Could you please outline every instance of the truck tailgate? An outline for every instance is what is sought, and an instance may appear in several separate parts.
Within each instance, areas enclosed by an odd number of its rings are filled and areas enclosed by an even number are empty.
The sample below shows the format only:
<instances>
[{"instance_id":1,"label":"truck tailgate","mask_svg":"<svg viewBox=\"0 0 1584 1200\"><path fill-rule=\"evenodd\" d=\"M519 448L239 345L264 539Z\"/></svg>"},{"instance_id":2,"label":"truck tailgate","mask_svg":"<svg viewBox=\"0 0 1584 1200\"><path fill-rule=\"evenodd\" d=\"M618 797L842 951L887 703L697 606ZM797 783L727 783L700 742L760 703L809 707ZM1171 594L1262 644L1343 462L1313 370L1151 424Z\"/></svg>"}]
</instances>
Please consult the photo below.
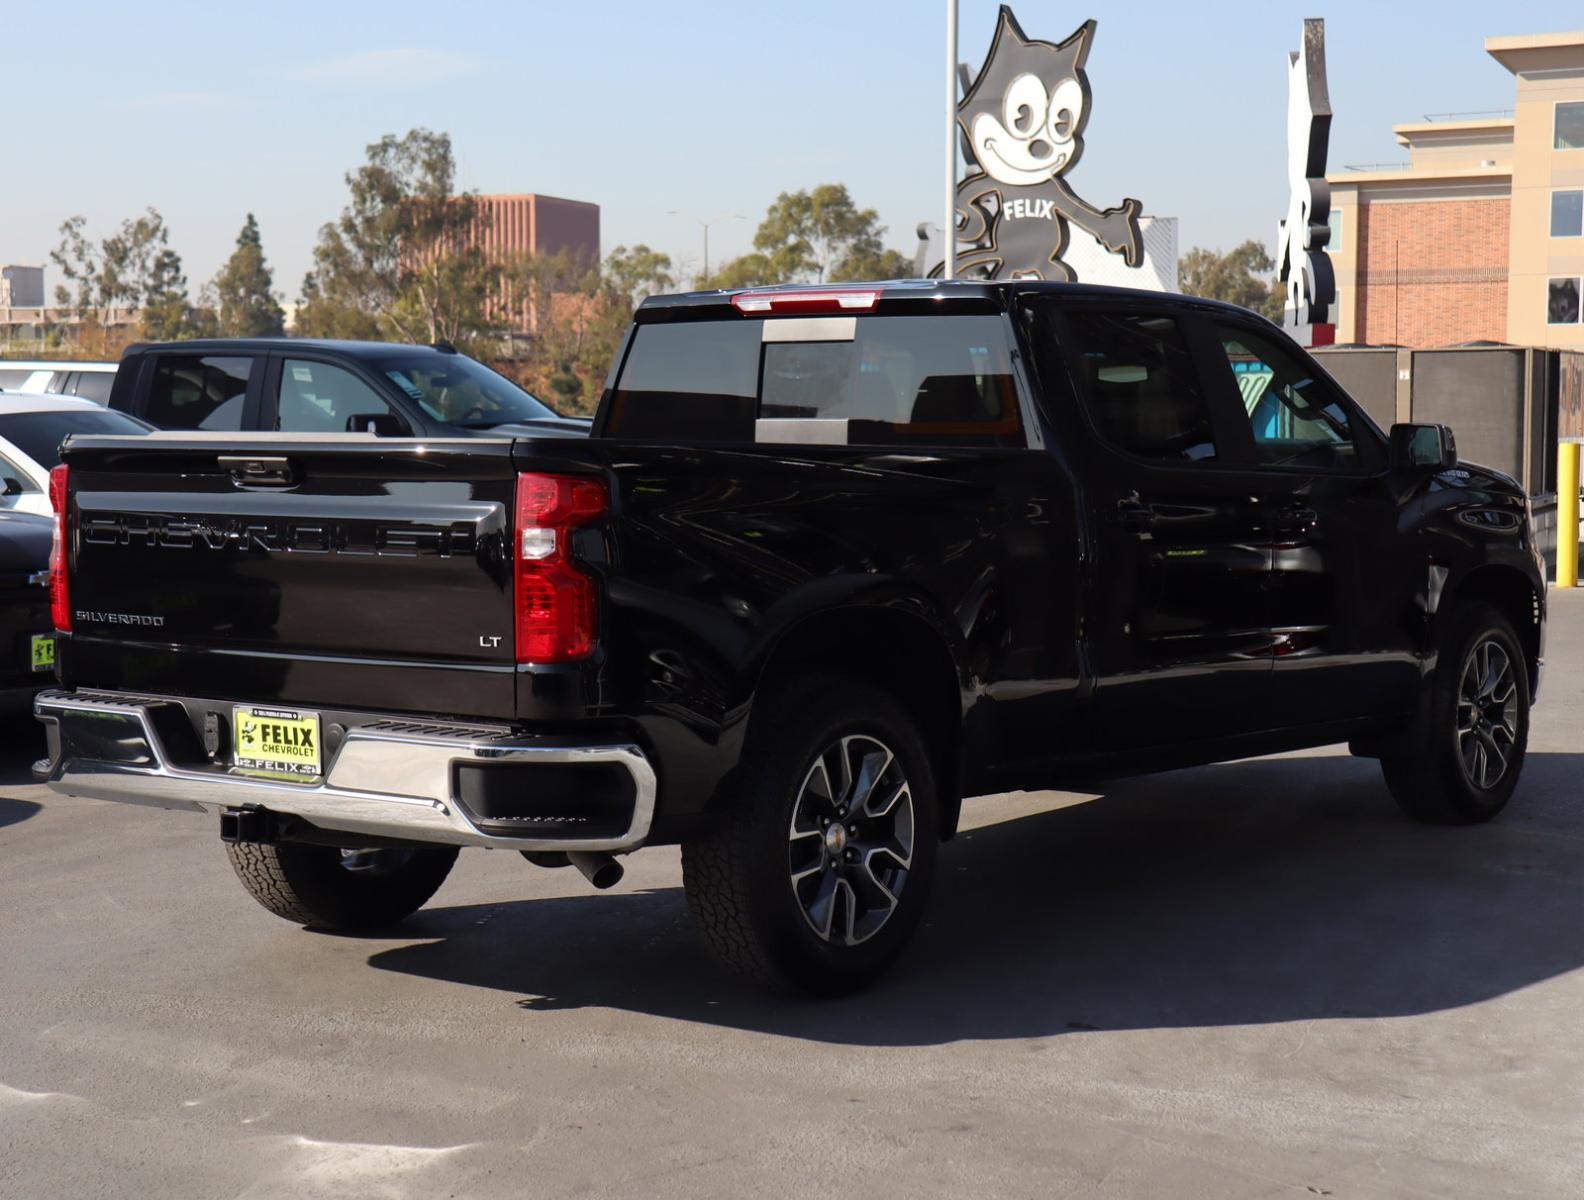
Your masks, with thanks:
<instances>
[{"instance_id":1,"label":"truck tailgate","mask_svg":"<svg viewBox=\"0 0 1584 1200\"><path fill-rule=\"evenodd\" d=\"M79 686L330 706L508 718L514 714L513 618L508 534L515 477L509 439L442 442L347 435L335 437L163 434L140 438L75 439L64 455L71 472L75 555L71 575L72 636L63 650L63 679Z\"/></svg>"}]
</instances>

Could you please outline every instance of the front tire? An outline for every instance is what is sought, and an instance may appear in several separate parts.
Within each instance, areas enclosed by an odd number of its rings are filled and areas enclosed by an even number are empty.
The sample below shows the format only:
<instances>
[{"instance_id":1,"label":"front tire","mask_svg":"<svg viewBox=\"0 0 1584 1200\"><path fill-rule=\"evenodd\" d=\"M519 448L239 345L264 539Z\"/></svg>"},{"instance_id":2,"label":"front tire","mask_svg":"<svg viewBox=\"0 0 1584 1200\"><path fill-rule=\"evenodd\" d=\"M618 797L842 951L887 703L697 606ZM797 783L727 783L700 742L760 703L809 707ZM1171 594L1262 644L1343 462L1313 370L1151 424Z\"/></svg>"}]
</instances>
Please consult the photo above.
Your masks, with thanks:
<instances>
[{"instance_id":1,"label":"front tire","mask_svg":"<svg viewBox=\"0 0 1584 1200\"><path fill-rule=\"evenodd\" d=\"M906 944L920 919L934 872L940 832L935 767L916 720L895 698L866 682L825 675L803 681L776 696L766 696L733 790L712 832L682 845L684 885L691 910L715 952L739 973L772 986L829 994L853 990L877 977Z\"/></svg>"},{"instance_id":2,"label":"front tire","mask_svg":"<svg viewBox=\"0 0 1584 1200\"><path fill-rule=\"evenodd\" d=\"M390 925L416 911L436 893L456 860L458 847L431 847L353 851L306 843L226 843L228 859L244 887L262 907L284 919L316 930L353 931Z\"/></svg>"},{"instance_id":3,"label":"front tire","mask_svg":"<svg viewBox=\"0 0 1584 1200\"><path fill-rule=\"evenodd\" d=\"M1404 812L1421 821L1443 824L1471 824L1490 820L1506 806L1516 788L1526 752L1529 723L1529 686L1526 658L1509 621L1488 604L1473 604L1454 613L1414 725L1400 744L1380 760L1388 787Z\"/></svg>"}]
</instances>

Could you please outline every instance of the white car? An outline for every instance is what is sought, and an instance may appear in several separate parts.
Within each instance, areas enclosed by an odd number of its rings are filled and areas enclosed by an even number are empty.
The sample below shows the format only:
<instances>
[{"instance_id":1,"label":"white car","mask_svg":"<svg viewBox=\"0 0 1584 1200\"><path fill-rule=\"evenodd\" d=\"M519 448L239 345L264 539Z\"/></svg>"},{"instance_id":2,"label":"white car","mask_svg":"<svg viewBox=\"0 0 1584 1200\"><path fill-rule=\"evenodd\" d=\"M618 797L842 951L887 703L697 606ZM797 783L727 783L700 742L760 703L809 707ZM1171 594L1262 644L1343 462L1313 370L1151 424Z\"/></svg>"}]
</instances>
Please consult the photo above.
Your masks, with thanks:
<instances>
[{"instance_id":1,"label":"white car","mask_svg":"<svg viewBox=\"0 0 1584 1200\"><path fill-rule=\"evenodd\" d=\"M72 433L133 434L149 432L153 427L135 417L106 409L89 400L72 397L0 392L0 509L51 516L48 481L49 470L60 462L60 447L65 438Z\"/></svg>"},{"instance_id":2,"label":"white car","mask_svg":"<svg viewBox=\"0 0 1584 1200\"><path fill-rule=\"evenodd\" d=\"M119 364L115 362L19 361L0 360L0 390L33 394L53 394L77 396L94 401L102 407L107 404Z\"/></svg>"}]
</instances>

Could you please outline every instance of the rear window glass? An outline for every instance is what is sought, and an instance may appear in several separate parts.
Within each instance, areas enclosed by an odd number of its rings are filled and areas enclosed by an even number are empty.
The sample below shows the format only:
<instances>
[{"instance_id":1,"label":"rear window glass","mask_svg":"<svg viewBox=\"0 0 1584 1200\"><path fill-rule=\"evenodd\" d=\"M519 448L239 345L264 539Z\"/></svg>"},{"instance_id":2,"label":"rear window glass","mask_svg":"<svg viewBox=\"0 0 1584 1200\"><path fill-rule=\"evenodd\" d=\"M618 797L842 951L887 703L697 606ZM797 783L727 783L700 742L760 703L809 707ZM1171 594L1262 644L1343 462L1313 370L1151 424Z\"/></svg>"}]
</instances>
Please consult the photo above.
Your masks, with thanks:
<instances>
[{"instance_id":1,"label":"rear window glass","mask_svg":"<svg viewBox=\"0 0 1584 1200\"><path fill-rule=\"evenodd\" d=\"M964 315L837 318L806 323L820 340L782 340L794 327L770 321L737 319L639 326L612 399L605 431L612 436L666 440L826 442L840 444L1025 444L1002 318Z\"/></svg>"},{"instance_id":2,"label":"rear window glass","mask_svg":"<svg viewBox=\"0 0 1584 1200\"><path fill-rule=\"evenodd\" d=\"M248 380L254 361L251 357L161 355L158 359L144 414L148 421L163 429L236 431L241 429Z\"/></svg>"},{"instance_id":3,"label":"rear window glass","mask_svg":"<svg viewBox=\"0 0 1584 1200\"><path fill-rule=\"evenodd\" d=\"M24 412L7 414L0 410L0 438L6 439L43 467L52 468L61 462L60 446L69 434L127 435L147 432L149 428L145 423L122 413L107 411L80 410L72 412Z\"/></svg>"},{"instance_id":4,"label":"rear window glass","mask_svg":"<svg viewBox=\"0 0 1584 1200\"><path fill-rule=\"evenodd\" d=\"M74 391L74 395L107 405L115 378L115 372L82 372L77 379Z\"/></svg>"}]
</instances>

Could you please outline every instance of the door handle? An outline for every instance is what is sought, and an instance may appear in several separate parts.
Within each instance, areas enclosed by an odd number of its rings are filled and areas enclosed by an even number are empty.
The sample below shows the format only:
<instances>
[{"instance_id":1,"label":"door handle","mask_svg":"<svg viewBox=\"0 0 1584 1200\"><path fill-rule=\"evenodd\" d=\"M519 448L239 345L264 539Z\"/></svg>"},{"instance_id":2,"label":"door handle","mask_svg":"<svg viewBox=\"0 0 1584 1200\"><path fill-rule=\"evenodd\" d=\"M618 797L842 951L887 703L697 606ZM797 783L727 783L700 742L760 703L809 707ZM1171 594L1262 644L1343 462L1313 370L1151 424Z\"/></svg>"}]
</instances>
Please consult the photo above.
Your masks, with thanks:
<instances>
[{"instance_id":1,"label":"door handle","mask_svg":"<svg viewBox=\"0 0 1584 1200\"><path fill-rule=\"evenodd\" d=\"M1113 524L1130 531L1143 531L1152 527L1157 519L1154 510L1136 497L1126 497L1119 500L1111 519Z\"/></svg>"},{"instance_id":2,"label":"door handle","mask_svg":"<svg viewBox=\"0 0 1584 1200\"><path fill-rule=\"evenodd\" d=\"M268 456L220 456L217 461L220 468L228 472L234 485L245 487L279 487L290 486L296 482L291 464L287 458Z\"/></svg>"}]
</instances>

